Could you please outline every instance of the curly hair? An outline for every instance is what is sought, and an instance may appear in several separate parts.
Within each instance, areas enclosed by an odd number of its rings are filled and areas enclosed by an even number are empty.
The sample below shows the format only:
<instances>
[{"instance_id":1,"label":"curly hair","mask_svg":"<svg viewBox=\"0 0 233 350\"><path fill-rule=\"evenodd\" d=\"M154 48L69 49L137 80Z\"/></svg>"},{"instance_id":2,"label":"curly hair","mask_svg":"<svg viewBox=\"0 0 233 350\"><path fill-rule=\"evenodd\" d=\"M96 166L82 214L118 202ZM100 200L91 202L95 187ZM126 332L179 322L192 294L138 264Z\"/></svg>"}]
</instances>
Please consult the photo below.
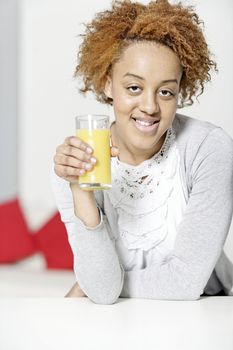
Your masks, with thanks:
<instances>
[{"instance_id":1,"label":"curly hair","mask_svg":"<svg viewBox=\"0 0 233 350\"><path fill-rule=\"evenodd\" d=\"M125 48L135 41L147 40L156 42L167 46L173 50L178 56L183 68L183 73L180 86L180 99L179 108L193 104L193 96L202 94L204 90L204 84L212 79L210 73L212 69L217 71L217 65L210 57L211 55L209 50L201 27L203 23L195 12L192 6L185 7L180 3L172 5L166 0L155 0L146 5L128 0L117 0L112 2L112 8L103 12L97 13L92 21L86 25L85 33L82 35L83 39L78 52L78 64L75 71L75 77L81 76L84 84L80 91L84 93L91 91L96 95L97 100L103 103L112 104L112 100L106 97L103 90L107 75L111 74L111 69L114 64L120 57Z\"/></svg>"}]
</instances>

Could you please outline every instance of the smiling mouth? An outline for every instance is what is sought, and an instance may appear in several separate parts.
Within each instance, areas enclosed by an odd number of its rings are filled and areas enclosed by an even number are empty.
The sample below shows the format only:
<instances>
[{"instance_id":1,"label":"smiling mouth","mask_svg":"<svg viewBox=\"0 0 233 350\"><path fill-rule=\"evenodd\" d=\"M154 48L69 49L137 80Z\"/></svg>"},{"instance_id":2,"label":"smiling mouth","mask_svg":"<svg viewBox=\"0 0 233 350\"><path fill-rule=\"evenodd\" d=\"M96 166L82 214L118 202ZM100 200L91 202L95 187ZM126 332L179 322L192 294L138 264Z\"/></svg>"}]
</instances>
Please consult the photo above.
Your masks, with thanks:
<instances>
[{"instance_id":1,"label":"smiling mouth","mask_svg":"<svg viewBox=\"0 0 233 350\"><path fill-rule=\"evenodd\" d=\"M139 132L143 133L147 133L156 132L159 126L160 122L160 120L156 120L150 119L152 120L147 120L132 118L134 125Z\"/></svg>"},{"instance_id":2,"label":"smiling mouth","mask_svg":"<svg viewBox=\"0 0 233 350\"><path fill-rule=\"evenodd\" d=\"M147 127L148 125L148 127L153 125L159 123L160 120L151 121L149 122L150 121L145 121L134 118L132 118L134 121L140 125Z\"/></svg>"}]
</instances>

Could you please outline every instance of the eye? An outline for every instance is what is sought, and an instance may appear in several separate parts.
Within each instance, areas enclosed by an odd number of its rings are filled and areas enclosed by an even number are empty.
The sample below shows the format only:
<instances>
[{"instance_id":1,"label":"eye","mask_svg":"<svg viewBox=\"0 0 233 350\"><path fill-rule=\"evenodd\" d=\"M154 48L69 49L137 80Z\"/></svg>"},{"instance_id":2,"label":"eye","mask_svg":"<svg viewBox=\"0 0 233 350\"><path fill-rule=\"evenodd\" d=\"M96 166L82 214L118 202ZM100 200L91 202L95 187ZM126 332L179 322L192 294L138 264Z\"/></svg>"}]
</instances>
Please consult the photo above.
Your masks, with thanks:
<instances>
[{"instance_id":1,"label":"eye","mask_svg":"<svg viewBox=\"0 0 233 350\"><path fill-rule=\"evenodd\" d=\"M136 93L141 91L141 88L136 85L132 85L132 86L127 87L127 90L133 93Z\"/></svg>"},{"instance_id":2,"label":"eye","mask_svg":"<svg viewBox=\"0 0 233 350\"><path fill-rule=\"evenodd\" d=\"M162 90L159 92L160 96L165 97L170 97L175 95L171 92L171 91L163 89L164 90Z\"/></svg>"}]
</instances>

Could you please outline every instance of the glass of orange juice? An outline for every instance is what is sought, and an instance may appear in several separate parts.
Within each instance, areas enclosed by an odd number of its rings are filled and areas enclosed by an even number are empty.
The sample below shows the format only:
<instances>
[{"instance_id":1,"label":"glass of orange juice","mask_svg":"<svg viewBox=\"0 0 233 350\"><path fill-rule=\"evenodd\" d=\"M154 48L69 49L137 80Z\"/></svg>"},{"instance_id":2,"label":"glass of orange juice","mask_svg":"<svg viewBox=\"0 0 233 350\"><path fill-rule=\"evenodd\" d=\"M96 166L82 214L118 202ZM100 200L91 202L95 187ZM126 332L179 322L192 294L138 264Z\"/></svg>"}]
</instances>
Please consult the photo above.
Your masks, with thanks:
<instances>
[{"instance_id":1,"label":"glass of orange juice","mask_svg":"<svg viewBox=\"0 0 233 350\"><path fill-rule=\"evenodd\" d=\"M88 190L102 190L111 188L111 164L110 141L110 133L109 116L105 115L88 114L84 115L80 115L75 117L76 123L76 136L78 137L91 146L93 150L93 155L97 161L92 170L86 172L83 176L79 176L79 185L81 189Z\"/></svg>"}]
</instances>

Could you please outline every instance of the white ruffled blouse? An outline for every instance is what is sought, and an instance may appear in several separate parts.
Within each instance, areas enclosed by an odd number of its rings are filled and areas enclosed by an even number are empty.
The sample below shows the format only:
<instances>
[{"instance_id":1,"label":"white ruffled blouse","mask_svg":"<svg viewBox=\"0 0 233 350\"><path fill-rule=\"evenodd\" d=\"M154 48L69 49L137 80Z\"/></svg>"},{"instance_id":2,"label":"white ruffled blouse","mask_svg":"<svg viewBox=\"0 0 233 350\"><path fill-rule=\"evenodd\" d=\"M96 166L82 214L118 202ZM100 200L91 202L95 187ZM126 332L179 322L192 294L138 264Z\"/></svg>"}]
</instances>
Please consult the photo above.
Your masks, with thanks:
<instances>
[{"instance_id":1,"label":"white ruffled blouse","mask_svg":"<svg viewBox=\"0 0 233 350\"><path fill-rule=\"evenodd\" d=\"M159 152L149 159L136 166L132 166L122 162L117 158L112 158L112 189L106 192L109 199L117 214L118 222L118 235L115 242L118 255L125 270L127 271L144 268L153 264L160 263L167 259L173 248L177 232L177 228L182 218L186 205L180 168L180 157L176 146L175 133L172 127L167 132L165 140L163 145Z\"/></svg>"}]
</instances>

